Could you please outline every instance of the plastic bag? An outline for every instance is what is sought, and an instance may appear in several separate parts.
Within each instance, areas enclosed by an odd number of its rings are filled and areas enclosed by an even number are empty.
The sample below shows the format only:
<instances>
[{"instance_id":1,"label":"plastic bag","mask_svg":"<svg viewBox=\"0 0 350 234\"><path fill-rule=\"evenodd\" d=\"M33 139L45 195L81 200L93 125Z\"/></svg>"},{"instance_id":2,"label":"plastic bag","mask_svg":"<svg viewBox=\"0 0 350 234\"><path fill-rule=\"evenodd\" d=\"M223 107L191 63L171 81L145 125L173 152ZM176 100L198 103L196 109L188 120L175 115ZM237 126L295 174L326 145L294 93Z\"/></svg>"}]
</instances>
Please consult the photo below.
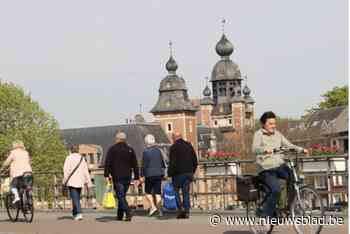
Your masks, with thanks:
<instances>
[{"instance_id":1,"label":"plastic bag","mask_svg":"<svg viewBox=\"0 0 350 234\"><path fill-rule=\"evenodd\" d=\"M113 193L112 189L112 185L109 181L106 186L106 191L104 195L102 204L103 208L108 209L112 209L116 208L116 200Z\"/></svg>"},{"instance_id":2,"label":"plastic bag","mask_svg":"<svg viewBox=\"0 0 350 234\"><path fill-rule=\"evenodd\" d=\"M176 195L175 190L172 184L172 183L169 182L165 184L163 191L163 207L168 210L176 210L178 206L177 203L176 199Z\"/></svg>"}]
</instances>

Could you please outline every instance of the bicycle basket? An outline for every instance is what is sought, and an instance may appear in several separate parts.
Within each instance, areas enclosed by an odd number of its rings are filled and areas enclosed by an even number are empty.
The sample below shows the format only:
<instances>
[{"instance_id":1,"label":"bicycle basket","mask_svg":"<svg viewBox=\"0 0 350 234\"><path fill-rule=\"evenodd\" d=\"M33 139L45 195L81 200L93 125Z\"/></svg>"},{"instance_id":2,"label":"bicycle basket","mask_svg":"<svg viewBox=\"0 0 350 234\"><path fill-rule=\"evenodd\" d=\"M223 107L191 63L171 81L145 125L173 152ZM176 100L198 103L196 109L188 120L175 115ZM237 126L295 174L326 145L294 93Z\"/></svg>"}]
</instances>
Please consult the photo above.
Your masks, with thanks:
<instances>
[{"instance_id":1,"label":"bicycle basket","mask_svg":"<svg viewBox=\"0 0 350 234\"><path fill-rule=\"evenodd\" d=\"M254 184L254 177L256 176L250 175L242 175L236 177L237 193L237 197L239 201L246 201L244 202L252 201L256 201L258 198L258 191Z\"/></svg>"}]
</instances>

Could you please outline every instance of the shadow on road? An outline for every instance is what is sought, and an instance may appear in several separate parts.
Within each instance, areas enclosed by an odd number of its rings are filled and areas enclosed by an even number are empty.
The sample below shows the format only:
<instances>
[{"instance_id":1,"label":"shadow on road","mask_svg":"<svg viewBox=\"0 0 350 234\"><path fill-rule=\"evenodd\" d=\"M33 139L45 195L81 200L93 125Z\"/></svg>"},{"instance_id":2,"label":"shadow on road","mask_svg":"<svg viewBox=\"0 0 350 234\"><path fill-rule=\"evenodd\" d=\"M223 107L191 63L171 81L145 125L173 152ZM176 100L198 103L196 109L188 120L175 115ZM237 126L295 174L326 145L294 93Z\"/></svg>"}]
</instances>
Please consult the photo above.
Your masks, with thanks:
<instances>
[{"instance_id":1,"label":"shadow on road","mask_svg":"<svg viewBox=\"0 0 350 234\"><path fill-rule=\"evenodd\" d=\"M251 234L251 232L249 231L226 231L222 234Z\"/></svg>"},{"instance_id":2,"label":"shadow on road","mask_svg":"<svg viewBox=\"0 0 350 234\"><path fill-rule=\"evenodd\" d=\"M57 220L73 220L72 216L60 216L62 217L58 217Z\"/></svg>"},{"instance_id":3,"label":"shadow on road","mask_svg":"<svg viewBox=\"0 0 350 234\"><path fill-rule=\"evenodd\" d=\"M116 216L101 216L103 217L99 217L95 219L96 221L100 222L104 222L104 223L108 222L117 221Z\"/></svg>"},{"instance_id":4,"label":"shadow on road","mask_svg":"<svg viewBox=\"0 0 350 234\"><path fill-rule=\"evenodd\" d=\"M0 223L15 223L19 222L18 223L24 222L25 224L26 220L23 218L18 218L18 220L14 222L11 221L10 219L0 220Z\"/></svg>"}]
</instances>

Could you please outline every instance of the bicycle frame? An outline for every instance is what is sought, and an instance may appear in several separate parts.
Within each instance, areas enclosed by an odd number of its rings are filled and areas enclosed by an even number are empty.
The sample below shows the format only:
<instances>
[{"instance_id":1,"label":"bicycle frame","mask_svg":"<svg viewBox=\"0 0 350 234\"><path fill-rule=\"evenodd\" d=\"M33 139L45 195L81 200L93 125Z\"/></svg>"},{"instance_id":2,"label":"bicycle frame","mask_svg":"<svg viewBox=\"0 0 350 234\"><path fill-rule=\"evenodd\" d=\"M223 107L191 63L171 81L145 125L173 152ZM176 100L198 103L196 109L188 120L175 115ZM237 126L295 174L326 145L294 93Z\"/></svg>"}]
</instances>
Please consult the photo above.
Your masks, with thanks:
<instances>
[{"instance_id":1,"label":"bicycle frame","mask_svg":"<svg viewBox=\"0 0 350 234\"><path fill-rule=\"evenodd\" d=\"M295 191L296 191L296 196L299 201L300 201L300 187L302 187L302 184L299 177L296 169L298 161L298 155L296 152L295 157L296 155L296 160L295 164L293 160L289 158L287 159L287 163L290 169L292 170L294 179L293 183Z\"/></svg>"}]
</instances>

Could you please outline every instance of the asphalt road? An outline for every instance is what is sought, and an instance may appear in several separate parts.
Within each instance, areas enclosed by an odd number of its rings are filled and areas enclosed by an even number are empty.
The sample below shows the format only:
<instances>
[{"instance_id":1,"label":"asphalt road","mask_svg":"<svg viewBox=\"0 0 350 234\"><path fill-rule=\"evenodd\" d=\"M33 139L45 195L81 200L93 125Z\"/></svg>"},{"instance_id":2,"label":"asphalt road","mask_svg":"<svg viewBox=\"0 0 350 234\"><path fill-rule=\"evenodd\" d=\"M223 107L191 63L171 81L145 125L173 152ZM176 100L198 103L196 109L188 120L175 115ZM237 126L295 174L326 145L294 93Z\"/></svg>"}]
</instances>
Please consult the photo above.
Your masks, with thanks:
<instances>
[{"instance_id":1,"label":"asphalt road","mask_svg":"<svg viewBox=\"0 0 350 234\"><path fill-rule=\"evenodd\" d=\"M102 234L117 233L126 234L133 233L172 234L179 233L204 234L208 233L223 234L250 234L248 225L233 225L229 226L223 222L214 227L209 224L209 215L201 214L193 214L189 220L178 220L172 215L167 215L161 220L154 217L147 217L139 215L134 216L132 222L116 221L114 213L85 213L83 221L76 221L72 220L69 213L65 212L52 212L48 213L42 212L36 213L33 223L29 224L22 219L15 223L9 222L6 212L0 211L0 234L66 234L70 233L74 234L81 233L87 234L94 233ZM324 227L321 234L342 234L348 233L348 221L346 217L345 224L332 226L330 225ZM292 226L278 226L273 233L276 234L280 233L283 234L295 233Z\"/></svg>"}]
</instances>

